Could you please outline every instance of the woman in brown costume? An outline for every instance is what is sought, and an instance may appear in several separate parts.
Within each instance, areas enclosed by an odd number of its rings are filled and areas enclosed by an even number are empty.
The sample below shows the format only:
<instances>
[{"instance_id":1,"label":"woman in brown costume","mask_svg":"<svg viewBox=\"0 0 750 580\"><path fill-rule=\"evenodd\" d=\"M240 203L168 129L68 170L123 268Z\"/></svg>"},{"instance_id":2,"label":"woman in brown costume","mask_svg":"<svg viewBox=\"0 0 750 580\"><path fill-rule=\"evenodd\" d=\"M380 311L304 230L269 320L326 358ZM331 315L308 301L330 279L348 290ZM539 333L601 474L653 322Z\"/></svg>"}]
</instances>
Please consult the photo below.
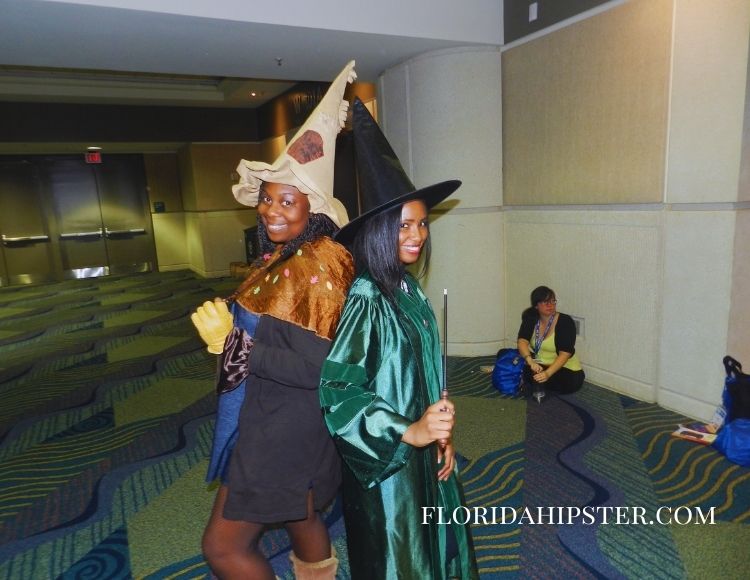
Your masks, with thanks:
<instances>
[{"instance_id":1,"label":"woman in brown costume","mask_svg":"<svg viewBox=\"0 0 750 580\"><path fill-rule=\"evenodd\" d=\"M191 317L210 351L222 355L219 383L220 400L209 477L222 480L203 539L203 552L214 573L221 578L264 579L274 577L272 568L257 547L266 523L282 523L289 534L293 550L291 556L297 578L334 579L338 562L319 511L335 497L340 481L340 460L324 424L318 401L319 370L327 355L353 274L352 256L330 237L347 221L345 208L332 196L335 138L344 123L348 103L342 99L345 86L356 78L351 61L335 80L325 97L274 164L242 161L237 169L242 181L232 189L239 202L258 207L260 243L263 254L231 299L231 313L224 301L205 302Z\"/></svg>"}]
</instances>

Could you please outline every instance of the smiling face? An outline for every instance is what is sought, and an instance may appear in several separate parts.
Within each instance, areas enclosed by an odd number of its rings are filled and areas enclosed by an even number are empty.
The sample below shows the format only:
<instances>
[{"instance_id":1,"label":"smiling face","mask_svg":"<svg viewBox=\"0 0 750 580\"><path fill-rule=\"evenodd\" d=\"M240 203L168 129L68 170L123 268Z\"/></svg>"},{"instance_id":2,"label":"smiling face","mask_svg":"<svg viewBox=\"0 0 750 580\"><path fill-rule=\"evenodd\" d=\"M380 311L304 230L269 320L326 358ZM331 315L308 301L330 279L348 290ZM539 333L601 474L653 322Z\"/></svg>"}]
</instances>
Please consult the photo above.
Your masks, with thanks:
<instances>
[{"instance_id":1,"label":"smiling face","mask_svg":"<svg viewBox=\"0 0 750 580\"><path fill-rule=\"evenodd\" d=\"M283 244L299 236L306 228L310 213L310 206L306 195L300 193L296 187L284 184L263 182L259 193L258 214L267 232L269 240L277 244Z\"/></svg>"},{"instance_id":2,"label":"smiling face","mask_svg":"<svg viewBox=\"0 0 750 580\"><path fill-rule=\"evenodd\" d=\"M427 209L424 203L420 200L414 200L403 204L401 212L401 219L399 227L399 238L398 245L400 262L406 265L413 264L418 261L423 247L429 235L429 226Z\"/></svg>"},{"instance_id":3,"label":"smiling face","mask_svg":"<svg viewBox=\"0 0 750 580\"><path fill-rule=\"evenodd\" d=\"M545 320L556 313L556 306L557 302L556 297L553 292L547 296L544 300L538 302L535 306L541 318L544 318Z\"/></svg>"}]
</instances>

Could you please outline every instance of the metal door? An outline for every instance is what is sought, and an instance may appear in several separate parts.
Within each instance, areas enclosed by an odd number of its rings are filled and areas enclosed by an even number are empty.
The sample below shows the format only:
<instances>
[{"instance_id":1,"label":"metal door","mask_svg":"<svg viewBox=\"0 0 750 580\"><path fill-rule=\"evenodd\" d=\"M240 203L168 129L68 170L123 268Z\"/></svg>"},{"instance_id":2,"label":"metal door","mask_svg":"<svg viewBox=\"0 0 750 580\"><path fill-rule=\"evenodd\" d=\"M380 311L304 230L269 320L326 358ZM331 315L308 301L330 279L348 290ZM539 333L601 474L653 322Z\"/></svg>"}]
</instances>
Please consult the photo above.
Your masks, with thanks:
<instances>
[{"instance_id":1,"label":"metal door","mask_svg":"<svg viewBox=\"0 0 750 580\"><path fill-rule=\"evenodd\" d=\"M3 284L25 284L56 280L55 258L43 206L40 179L38 168L26 158L0 158L0 238L3 248L2 252L4 276Z\"/></svg>"},{"instance_id":2,"label":"metal door","mask_svg":"<svg viewBox=\"0 0 750 580\"><path fill-rule=\"evenodd\" d=\"M9 283L8 277L5 265L5 259L3 247L3 243L0 243L0 287L7 286Z\"/></svg>"},{"instance_id":3,"label":"metal door","mask_svg":"<svg viewBox=\"0 0 750 580\"><path fill-rule=\"evenodd\" d=\"M151 218L147 197L144 165L142 155L113 155L104 157L102 164L95 165L102 219L110 273L144 272L153 270L156 261Z\"/></svg>"},{"instance_id":4,"label":"metal door","mask_svg":"<svg viewBox=\"0 0 750 580\"><path fill-rule=\"evenodd\" d=\"M50 228L57 233L56 241L59 245L62 265L62 274L64 278L84 278L109 274L108 261L96 178L93 170L79 157L54 156L42 159L48 197L54 210L55 227Z\"/></svg>"}]
</instances>

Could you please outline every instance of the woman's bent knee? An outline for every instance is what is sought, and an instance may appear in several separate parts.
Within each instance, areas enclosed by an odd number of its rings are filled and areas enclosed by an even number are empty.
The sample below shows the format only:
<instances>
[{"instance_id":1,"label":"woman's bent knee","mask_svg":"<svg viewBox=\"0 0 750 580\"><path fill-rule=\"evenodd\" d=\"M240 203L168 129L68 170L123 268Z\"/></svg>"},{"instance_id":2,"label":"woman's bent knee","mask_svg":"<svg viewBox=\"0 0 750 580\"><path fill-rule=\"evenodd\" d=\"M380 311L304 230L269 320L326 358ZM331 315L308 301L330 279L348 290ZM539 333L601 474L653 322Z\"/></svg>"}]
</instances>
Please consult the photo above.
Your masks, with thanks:
<instances>
[{"instance_id":1,"label":"woman's bent knee","mask_svg":"<svg viewBox=\"0 0 750 580\"><path fill-rule=\"evenodd\" d=\"M210 529L206 529L203 536L201 545L203 556L209 564L219 561L224 558L231 556L232 550L227 544L221 541Z\"/></svg>"}]
</instances>

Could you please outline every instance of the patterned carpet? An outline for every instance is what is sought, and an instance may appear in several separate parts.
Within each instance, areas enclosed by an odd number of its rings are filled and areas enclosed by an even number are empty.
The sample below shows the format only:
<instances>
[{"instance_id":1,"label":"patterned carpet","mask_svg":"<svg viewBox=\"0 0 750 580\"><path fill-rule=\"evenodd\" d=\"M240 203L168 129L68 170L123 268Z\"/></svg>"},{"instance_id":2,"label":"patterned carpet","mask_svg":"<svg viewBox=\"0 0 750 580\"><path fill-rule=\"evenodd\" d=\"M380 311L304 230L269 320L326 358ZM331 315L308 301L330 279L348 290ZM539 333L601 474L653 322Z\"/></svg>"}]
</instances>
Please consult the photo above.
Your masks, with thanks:
<instances>
[{"instance_id":1,"label":"patterned carpet","mask_svg":"<svg viewBox=\"0 0 750 580\"><path fill-rule=\"evenodd\" d=\"M186 315L203 300L230 293L238 283L232 279L204 280L187 271L72 281L51 285L0 289L0 579L205 578L209 572L200 554L200 537L215 494L204 482L214 414L213 363L193 331ZM750 471L728 462L712 449L668 436L683 416L586 384L579 394L546 398L543 404L499 396L479 367L493 360L481 358L450 358L449 381L459 420L455 444L464 457L462 476L471 517L477 558L482 578L660 578L747 577L750 553ZM284 530L272 529L264 535L262 546L280 577L293 578L288 563L289 544ZM337 503L325 515L342 561L338 578L348 578L345 532ZM617 507L632 521L634 507L645 515L639 523L615 523ZM591 510L597 517L572 517L576 510ZM674 523L655 524L657 511ZM713 512L714 525L695 521Z\"/></svg>"}]
</instances>

